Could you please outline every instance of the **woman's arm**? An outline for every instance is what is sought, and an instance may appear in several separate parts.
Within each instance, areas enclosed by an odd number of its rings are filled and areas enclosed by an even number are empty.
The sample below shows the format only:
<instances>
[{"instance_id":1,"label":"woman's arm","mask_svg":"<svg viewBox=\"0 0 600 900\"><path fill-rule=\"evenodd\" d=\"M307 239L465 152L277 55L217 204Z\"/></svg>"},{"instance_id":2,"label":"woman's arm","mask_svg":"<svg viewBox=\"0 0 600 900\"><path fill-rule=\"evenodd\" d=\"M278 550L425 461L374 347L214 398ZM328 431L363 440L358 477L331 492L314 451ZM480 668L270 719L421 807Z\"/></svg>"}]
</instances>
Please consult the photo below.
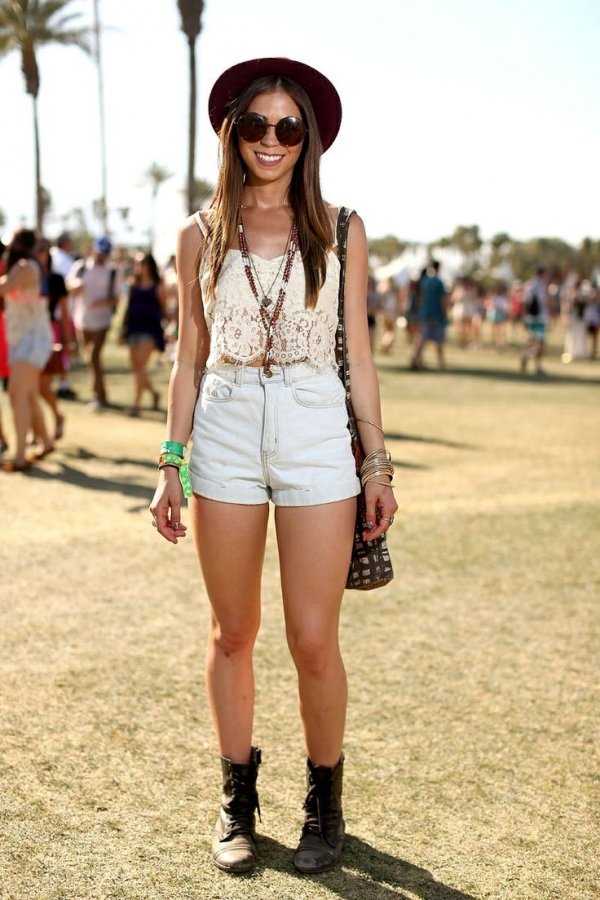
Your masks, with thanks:
<instances>
[{"instance_id":1,"label":"woman's arm","mask_svg":"<svg viewBox=\"0 0 600 900\"><path fill-rule=\"evenodd\" d=\"M204 317L198 273L200 256L202 249L202 236L195 221L191 216L178 234L177 263L179 294L179 327L178 348L169 383L167 420L165 440L187 444L192 431L193 417L201 377L209 352L210 338ZM165 468L159 471L159 482L150 509L155 518L157 529L161 535L171 542L176 543L179 537L185 536L186 529L180 522L180 513L183 496L178 471L173 468Z\"/></svg>"},{"instance_id":2,"label":"woman's arm","mask_svg":"<svg viewBox=\"0 0 600 900\"><path fill-rule=\"evenodd\" d=\"M367 318L368 250L366 234L362 220L355 213L350 220L346 264L344 314L349 366L352 403L362 444L366 455L384 447L378 379L370 347ZM370 480L365 487L367 521L375 527L365 529L364 538L371 541L389 527L388 519L394 515L397 505L390 487ZM389 482L389 476L379 476L378 481Z\"/></svg>"}]
</instances>

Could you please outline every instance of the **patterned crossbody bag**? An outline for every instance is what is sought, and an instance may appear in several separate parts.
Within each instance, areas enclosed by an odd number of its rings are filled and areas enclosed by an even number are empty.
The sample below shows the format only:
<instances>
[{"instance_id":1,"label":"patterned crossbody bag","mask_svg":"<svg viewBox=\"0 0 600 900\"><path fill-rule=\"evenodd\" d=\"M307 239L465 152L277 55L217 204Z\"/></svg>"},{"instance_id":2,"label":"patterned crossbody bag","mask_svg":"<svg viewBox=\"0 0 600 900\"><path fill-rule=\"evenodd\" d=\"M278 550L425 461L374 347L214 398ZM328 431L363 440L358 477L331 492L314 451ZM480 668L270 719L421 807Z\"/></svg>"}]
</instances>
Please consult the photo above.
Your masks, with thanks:
<instances>
[{"instance_id":1,"label":"patterned crossbody bag","mask_svg":"<svg viewBox=\"0 0 600 900\"><path fill-rule=\"evenodd\" d=\"M357 500L357 510L352 555L346 585L347 589L369 590L389 584L394 575L385 533L370 542L363 541L362 534L364 527L366 506L364 488L362 488ZM352 449L358 474L365 456L359 435L351 400L349 366L344 321L344 296L347 241L350 218L354 211L341 207L337 223L337 241L340 270L338 309L338 324L336 334L336 357L338 365L338 374L345 388Z\"/></svg>"}]
</instances>

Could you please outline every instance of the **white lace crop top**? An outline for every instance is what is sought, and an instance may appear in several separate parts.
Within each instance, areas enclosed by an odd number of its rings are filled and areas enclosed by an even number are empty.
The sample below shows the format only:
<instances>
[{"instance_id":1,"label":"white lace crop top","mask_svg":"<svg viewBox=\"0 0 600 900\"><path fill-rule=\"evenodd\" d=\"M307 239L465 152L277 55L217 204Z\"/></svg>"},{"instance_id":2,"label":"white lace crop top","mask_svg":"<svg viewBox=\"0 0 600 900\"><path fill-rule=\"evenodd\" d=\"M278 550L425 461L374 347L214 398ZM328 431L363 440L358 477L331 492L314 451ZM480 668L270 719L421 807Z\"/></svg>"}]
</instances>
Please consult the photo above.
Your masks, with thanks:
<instances>
[{"instance_id":1,"label":"white lace crop top","mask_svg":"<svg viewBox=\"0 0 600 900\"><path fill-rule=\"evenodd\" d=\"M283 366L302 362L310 365L319 371L335 367L335 339L338 317L338 301L340 264L333 250L328 255L326 278L315 307L311 309L305 308L305 278L301 255L297 250L281 313L273 332L272 363ZM240 250L230 249L227 253L218 279L215 298L208 299L206 289L208 273L201 274L200 281L205 319L210 335L210 351L206 367L222 364L247 365L263 359L266 343L266 331L261 319L257 300L253 295L244 270ZM276 278L282 263L281 257L269 260L251 253L260 284L266 288L276 279L271 296L276 299L281 283L282 270ZM204 234L206 226L198 214L195 218Z\"/></svg>"}]
</instances>

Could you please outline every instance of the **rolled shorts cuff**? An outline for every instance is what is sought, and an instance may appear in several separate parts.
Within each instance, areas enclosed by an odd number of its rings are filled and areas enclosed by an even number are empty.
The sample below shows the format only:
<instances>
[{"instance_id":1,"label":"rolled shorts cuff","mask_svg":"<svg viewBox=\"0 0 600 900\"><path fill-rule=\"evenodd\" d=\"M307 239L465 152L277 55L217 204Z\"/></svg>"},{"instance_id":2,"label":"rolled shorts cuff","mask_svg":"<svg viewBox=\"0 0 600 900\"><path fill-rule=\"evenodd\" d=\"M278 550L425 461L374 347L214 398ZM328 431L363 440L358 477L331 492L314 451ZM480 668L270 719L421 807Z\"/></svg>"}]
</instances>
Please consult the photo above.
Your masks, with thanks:
<instances>
[{"instance_id":1,"label":"rolled shorts cuff","mask_svg":"<svg viewBox=\"0 0 600 900\"><path fill-rule=\"evenodd\" d=\"M259 505L273 501L276 506L297 507L319 505L342 501L357 496L360 492L360 481L357 477L350 481L330 486L306 489L293 489L281 490L257 487L243 491L238 484L235 489L235 497L229 485L215 483L195 473L190 468L189 472L193 493L210 500L227 503L243 505Z\"/></svg>"}]
</instances>

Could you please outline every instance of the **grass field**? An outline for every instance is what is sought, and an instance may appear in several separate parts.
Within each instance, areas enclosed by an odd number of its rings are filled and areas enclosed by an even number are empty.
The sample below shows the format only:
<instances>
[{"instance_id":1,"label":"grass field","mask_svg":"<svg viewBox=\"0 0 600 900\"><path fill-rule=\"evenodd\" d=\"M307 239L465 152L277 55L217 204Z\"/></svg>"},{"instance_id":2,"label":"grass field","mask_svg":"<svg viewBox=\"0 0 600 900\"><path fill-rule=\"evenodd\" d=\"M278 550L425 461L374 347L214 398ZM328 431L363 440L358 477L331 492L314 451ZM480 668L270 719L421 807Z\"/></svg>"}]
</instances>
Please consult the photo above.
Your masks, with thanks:
<instances>
[{"instance_id":1,"label":"grass field","mask_svg":"<svg viewBox=\"0 0 600 900\"><path fill-rule=\"evenodd\" d=\"M83 402L64 403L68 428L58 450L26 475L0 475L2 509L0 640L0 897L10 900L201 900L340 898L347 900L589 900L599 897L598 668L599 633L600 363L561 364L555 351L543 380L517 375L516 353L450 349L448 373L406 371L407 349L400 343L392 355L379 360L387 439L396 464L400 511L390 539L397 578L389 588L369 594L346 593L341 634L350 684L345 802L348 836L342 869L310 879L295 874L290 860L301 822L304 765L292 667L285 648L274 542L270 541L264 580L264 620L256 651L258 691L255 741L262 747L260 866L250 877L230 877L212 868L207 851L219 800L219 766L202 683L207 603L190 543L169 546L152 531L148 512L163 416L155 412L133 421L124 414L131 390L122 348L110 347L112 410L94 416ZM86 373L74 373L82 401L89 397ZM164 394L168 366L154 369ZM1 397L4 422L9 420L7 397Z\"/></svg>"}]
</instances>

